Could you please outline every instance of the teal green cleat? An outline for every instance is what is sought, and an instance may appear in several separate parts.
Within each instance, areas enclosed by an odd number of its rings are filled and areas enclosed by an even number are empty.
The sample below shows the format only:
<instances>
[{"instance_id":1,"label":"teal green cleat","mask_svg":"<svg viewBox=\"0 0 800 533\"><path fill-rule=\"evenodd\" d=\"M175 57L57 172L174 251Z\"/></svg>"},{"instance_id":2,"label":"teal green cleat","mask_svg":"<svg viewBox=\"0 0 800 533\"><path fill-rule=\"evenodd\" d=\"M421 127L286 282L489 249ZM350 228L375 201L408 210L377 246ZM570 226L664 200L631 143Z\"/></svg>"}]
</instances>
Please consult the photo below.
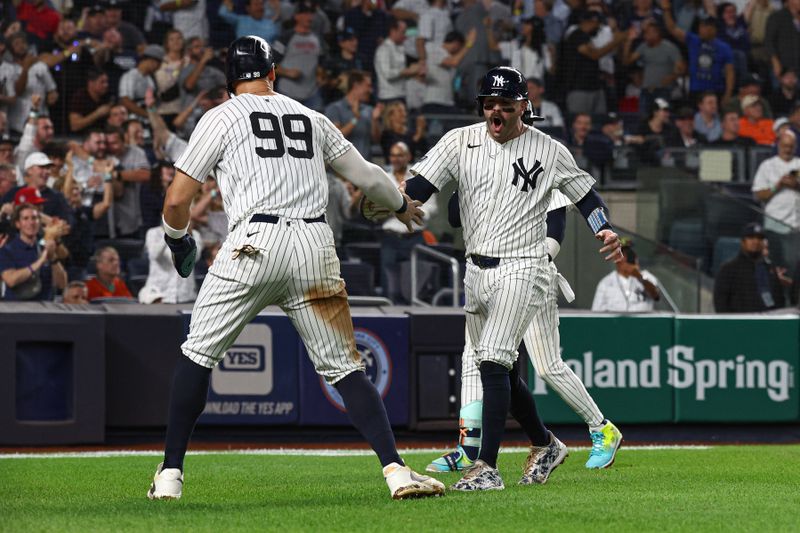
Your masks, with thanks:
<instances>
[{"instance_id":1,"label":"teal green cleat","mask_svg":"<svg viewBox=\"0 0 800 533\"><path fill-rule=\"evenodd\" d=\"M438 473L463 471L473 465L473 461L469 459L461 445L458 445L455 451L450 452L435 460L426 467L426 472Z\"/></svg>"},{"instance_id":2,"label":"teal green cleat","mask_svg":"<svg viewBox=\"0 0 800 533\"><path fill-rule=\"evenodd\" d=\"M590 469L601 469L611 467L614 462L616 454L623 440L623 436L616 426L608 420L600 431L589 433L592 441L592 446L588 460L585 466Z\"/></svg>"}]
</instances>

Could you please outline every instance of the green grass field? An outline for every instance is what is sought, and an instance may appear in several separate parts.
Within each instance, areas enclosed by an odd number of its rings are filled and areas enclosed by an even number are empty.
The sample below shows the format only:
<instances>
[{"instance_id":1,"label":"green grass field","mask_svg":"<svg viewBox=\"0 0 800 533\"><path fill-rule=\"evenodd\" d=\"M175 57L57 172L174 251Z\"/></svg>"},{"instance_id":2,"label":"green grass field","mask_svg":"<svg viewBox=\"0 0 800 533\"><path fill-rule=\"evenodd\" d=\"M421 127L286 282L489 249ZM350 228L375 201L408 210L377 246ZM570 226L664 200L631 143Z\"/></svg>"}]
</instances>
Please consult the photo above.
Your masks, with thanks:
<instances>
[{"instance_id":1,"label":"green grass field","mask_svg":"<svg viewBox=\"0 0 800 533\"><path fill-rule=\"evenodd\" d=\"M225 453L189 456L183 498L179 501L148 501L145 496L157 460L157 456L66 458L0 459L0 531L18 532L59 531L212 531L219 533L234 531L606 531L798 531L800 527L800 446L725 446L703 449L621 450L614 467L605 471L585 471L586 450L574 451L545 486L521 487L517 485L524 453L502 453L500 468L507 486L506 491L476 494L449 493L443 498L406 501L390 501L376 458L368 456L340 457L253 455ZM406 462L421 472L432 454L405 453ZM438 476L449 486L458 478L456 474Z\"/></svg>"}]
</instances>

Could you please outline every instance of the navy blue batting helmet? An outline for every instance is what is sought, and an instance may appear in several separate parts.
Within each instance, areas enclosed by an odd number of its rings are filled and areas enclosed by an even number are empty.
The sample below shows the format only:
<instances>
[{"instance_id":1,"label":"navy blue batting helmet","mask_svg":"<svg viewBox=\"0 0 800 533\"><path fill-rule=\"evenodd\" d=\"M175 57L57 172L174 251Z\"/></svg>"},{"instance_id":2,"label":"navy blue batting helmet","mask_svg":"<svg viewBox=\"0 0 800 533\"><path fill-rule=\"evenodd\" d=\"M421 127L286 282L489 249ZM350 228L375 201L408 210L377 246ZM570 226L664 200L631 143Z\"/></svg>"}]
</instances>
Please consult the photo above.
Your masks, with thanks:
<instances>
[{"instance_id":1,"label":"navy blue batting helmet","mask_svg":"<svg viewBox=\"0 0 800 533\"><path fill-rule=\"evenodd\" d=\"M234 82L251 80L263 78L274 68L274 61L271 47L263 38L251 35L238 38L231 43L228 49L226 64L227 87L229 94L234 95Z\"/></svg>"},{"instance_id":2,"label":"navy blue batting helmet","mask_svg":"<svg viewBox=\"0 0 800 533\"><path fill-rule=\"evenodd\" d=\"M528 101L528 94L527 81L521 72L511 67L505 66L501 66L490 69L484 76L477 96L478 106L478 114L483 117L482 103L484 97L500 97L518 101ZM531 106L529 102L528 108L523 116L523 120L527 123L538 120L542 120L540 117L533 115Z\"/></svg>"}]
</instances>

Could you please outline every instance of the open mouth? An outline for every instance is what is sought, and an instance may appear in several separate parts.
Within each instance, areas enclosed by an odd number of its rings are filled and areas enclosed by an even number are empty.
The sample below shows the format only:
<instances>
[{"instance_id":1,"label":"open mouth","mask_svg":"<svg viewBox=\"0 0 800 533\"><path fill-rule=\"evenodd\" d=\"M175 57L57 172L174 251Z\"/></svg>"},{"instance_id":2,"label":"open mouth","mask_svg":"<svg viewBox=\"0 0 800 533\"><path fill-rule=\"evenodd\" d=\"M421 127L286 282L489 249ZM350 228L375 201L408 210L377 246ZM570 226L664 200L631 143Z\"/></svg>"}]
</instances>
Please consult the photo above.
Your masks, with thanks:
<instances>
[{"instance_id":1,"label":"open mouth","mask_svg":"<svg viewBox=\"0 0 800 533\"><path fill-rule=\"evenodd\" d=\"M491 127L493 132L498 133L502 130L504 122L500 116L493 116L490 121Z\"/></svg>"}]
</instances>

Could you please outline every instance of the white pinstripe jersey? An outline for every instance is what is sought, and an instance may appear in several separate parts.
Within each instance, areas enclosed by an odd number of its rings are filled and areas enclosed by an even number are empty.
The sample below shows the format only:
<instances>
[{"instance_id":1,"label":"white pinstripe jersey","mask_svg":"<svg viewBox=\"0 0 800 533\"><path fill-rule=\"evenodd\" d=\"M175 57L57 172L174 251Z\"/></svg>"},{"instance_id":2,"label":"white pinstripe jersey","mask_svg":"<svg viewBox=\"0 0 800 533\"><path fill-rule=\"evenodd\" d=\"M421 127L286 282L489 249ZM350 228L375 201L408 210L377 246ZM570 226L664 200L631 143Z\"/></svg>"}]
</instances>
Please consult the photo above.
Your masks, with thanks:
<instances>
[{"instance_id":1,"label":"white pinstripe jersey","mask_svg":"<svg viewBox=\"0 0 800 533\"><path fill-rule=\"evenodd\" d=\"M423 176L440 190L447 181L454 180L458 183L459 199L467 254L477 254L494 257L540 257L545 255L544 240L546 233L545 216L551 200L551 189L560 189L573 204L583 198L594 183L594 179L576 165L574 158L562 144L536 129L528 126L523 134L502 144L497 143L489 136L485 123L480 123L452 130L443 136L436 145L411 168L412 173Z\"/></svg>"},{"instance_id":2,"label":"white pinstripe jersey","mask_svg":"<svg viewBox=\"0 0 800 533\"><path fill-rule=\"evenodd\" d=\"M328 189L325 165L348 151L353 146L326 117L283 95L258 96L251 94L241 94L204 114L192 135L186 149L174 166L201 183L213 172L219 185L231 231L241 221L257 212L290 218L313 218L324 214L328 200Z\"/></svg>"}]
</instances>

